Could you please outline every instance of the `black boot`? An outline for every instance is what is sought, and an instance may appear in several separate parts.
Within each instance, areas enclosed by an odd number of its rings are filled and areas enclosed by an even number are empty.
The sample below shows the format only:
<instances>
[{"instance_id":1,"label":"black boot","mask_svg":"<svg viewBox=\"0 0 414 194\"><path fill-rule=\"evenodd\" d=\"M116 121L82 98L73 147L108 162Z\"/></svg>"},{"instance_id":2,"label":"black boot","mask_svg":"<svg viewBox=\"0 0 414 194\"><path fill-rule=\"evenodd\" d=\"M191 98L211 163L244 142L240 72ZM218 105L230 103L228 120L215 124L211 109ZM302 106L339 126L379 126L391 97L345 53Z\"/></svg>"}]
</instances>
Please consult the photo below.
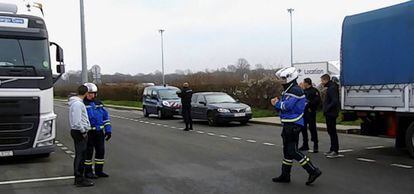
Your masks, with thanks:
<instances>
[{"instance_id":1,"label":"black boot","mask_svg":"<svg viewBox=\"0 0 414 194\"><path fill-rule=\"evenodd\" d=\"M308 143L304 143L302 146L302 147L299 148L299 151L308 151L309 149Z\"/></svg>"},{"instance_id":2,"label":"black boot","mask_svg":"<svg viewBox=\"0 0 414 194\"><path fill-rule=\"evenodd\" d=\"M97 177L104 178L109 177L109 175L103 172L103 164L95 164L95 173Z\"/></svg>"},{"instance_id":3,"label":"black boot","mask_svg":"<svg viewBox=\"0 0 414 194\"><path fill-rule=\"evenodd\" d=\"M92 165L86 164L85 167L85 177L89 179L95 179L99 178L93 173Z\"/></svg>"},{"instance_id":4,"label":"black boot","mask_svg":"<svg viewBox=\"0 0 414 194\"><path fill-rule=\"evenodd\" d=\"M319 169L314 166L310 160L310 159L305 156L304 160L305 161L301 162L302 167L308 172L309 176L308 181L307 180L306 185L309 185L313 183L322 173Z\"/></svg>"},{"instance_id":5,"label":"black boot","mask_svg":"<svg viewBox=\"0 0 414 194\"><path fill-rule=\"evenodd\" d=\"M318 147L318 143L314 143L313 149L313 153L318 153L319 152Z\"/></svg>"},{"instance_id":6,"label":"black boot","mask_svg":"<svg viewBox=\"0 0 414 194\"><path fill-rule=\"evenodd\" d=\"M288 161L284 160L282 166L282 174L278 177L274 177L272 180L273 182L278 183L289 183L290 181L290 175L292 164L291 166L292 162L290 161Z\"/></svg>"},{"instance_id":7,"label":"black boot","mask_svg":"<svg viewBox=\"0 0 414 194\"><path fill-rule=\"evenodd\" d=\"M94 186L94 184L91 180L83 178L84 177L76 177L74 183L75 186L80 187L87 187Z\"/></svg>"},{"instance_id":8,"label":"black boot","mask_svg":"<svg viewBox=\"0 0 414 194\"><path fill-rule=\"evenodd\" d=\"M322 175L322 173L317 167L314 172L310 174L309 175L308 182L307 180L306 185L311 185L316 179Z\"/></svg>"}]
</instances>

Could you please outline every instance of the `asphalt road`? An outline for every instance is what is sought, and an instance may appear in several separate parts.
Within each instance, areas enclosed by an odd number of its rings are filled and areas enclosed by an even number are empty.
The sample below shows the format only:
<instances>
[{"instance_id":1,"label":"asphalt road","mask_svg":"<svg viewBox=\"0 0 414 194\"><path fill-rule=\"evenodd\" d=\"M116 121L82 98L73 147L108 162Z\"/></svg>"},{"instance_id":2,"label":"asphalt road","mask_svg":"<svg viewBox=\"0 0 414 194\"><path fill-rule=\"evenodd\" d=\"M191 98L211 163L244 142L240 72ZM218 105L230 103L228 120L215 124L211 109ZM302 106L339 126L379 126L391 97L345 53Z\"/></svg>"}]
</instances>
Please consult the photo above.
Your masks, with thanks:
<instances>
[{"instance_id":1,"label":"asphalt road","mask_svg":"<svg viewBox=\"0 0 414 194\"><path fill-rule=\"evenodd\" d=\"M73 142L69 134L67 108L65 104L58 101L55 105L55 111L58 115L57 126L57 150L48 158L0 159L0 193L15 194L37 193L41 194L56 193L86 193L90 194L113 193L194 193L198 194L205 193L316 193L320 194L345 193L400 193L413 193L414 189L414 160L407 157L405 151L393 149L393 139L340 134L340 142L344 157L336 159L326 159L322 153L308 155L323 172L322 177L312 186L305 186L307 175L296 162L292 174L292 182L288 184L276 184L271 181L272 177L279 175L282 157L281 148L280 127L254 124L243 126L236 124L214 127L210 127L204 122L196 122L194 132L182 132L183 122L179 119L159 120L155 118L144 118L140 112L109 109L112 116L113 137L107 144L107 150L105 171L110 174L109 178L96 180L96 186L89 188L78 188L73 186L72 171ZM325 132L319 132L321 153L329 148L329 138ZM53 180L38 180L43 178L50 178ZM27 183L20 183L28 180L35 182ZM11 183L6 181L17 181L17 183Z\"/></svg>"}]
</instances>

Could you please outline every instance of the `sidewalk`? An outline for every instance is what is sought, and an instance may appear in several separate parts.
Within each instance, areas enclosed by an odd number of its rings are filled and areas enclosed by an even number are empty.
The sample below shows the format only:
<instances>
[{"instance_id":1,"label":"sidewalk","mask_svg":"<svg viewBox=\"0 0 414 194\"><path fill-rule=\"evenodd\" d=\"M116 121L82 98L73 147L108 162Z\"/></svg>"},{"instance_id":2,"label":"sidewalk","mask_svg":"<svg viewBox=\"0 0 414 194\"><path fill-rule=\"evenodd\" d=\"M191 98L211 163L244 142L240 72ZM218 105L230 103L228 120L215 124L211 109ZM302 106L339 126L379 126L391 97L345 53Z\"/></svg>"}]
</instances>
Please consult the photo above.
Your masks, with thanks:
<instances>
[{"instance_id":1,"label":"sidewalk","mask_svg":"<svg viewBox=\"0 0 414 194\"><path fill-rule=\"evenodd\" d=\"M254 118L249 121L252 123L268 125L282 126L281 122L279 117L264 117L262 118ZM360 130L360 126L350 125L337 125L337 131L338 133L353 134L359 134ZM317 127L319 131L326 131L326 124L324 123L317 123Z\"/></svg>"}]
</instances>

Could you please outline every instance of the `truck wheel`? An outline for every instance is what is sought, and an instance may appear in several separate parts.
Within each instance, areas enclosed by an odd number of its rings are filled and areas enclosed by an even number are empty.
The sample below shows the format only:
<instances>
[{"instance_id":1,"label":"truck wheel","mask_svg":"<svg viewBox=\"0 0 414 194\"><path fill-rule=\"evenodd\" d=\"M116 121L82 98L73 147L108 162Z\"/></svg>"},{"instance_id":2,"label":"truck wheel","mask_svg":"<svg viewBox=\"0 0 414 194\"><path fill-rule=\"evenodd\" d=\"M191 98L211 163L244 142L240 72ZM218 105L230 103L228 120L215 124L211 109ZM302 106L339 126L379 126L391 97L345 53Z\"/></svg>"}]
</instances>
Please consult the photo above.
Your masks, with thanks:
<instances>
[{"instance_id":1,"label":"truck wheel","mask_svg":"<svg viewBox=\"0 0 414 194\"><path fill-rule=\"evenodd\" d=\"M144 117L149 117L149 115L146 107L143 107L143 113Z\"/></svg>"},{"instance_id":2,"label":"truck wheel","mask_svg":"<svg viewBox=\"0 0 414 194\"><path fill-rule=\"evenodd\" d=\"M408 128L406 132L406 146L408 151L412 158L414 158L414 121Z\"/></svg>"}]
</instances>

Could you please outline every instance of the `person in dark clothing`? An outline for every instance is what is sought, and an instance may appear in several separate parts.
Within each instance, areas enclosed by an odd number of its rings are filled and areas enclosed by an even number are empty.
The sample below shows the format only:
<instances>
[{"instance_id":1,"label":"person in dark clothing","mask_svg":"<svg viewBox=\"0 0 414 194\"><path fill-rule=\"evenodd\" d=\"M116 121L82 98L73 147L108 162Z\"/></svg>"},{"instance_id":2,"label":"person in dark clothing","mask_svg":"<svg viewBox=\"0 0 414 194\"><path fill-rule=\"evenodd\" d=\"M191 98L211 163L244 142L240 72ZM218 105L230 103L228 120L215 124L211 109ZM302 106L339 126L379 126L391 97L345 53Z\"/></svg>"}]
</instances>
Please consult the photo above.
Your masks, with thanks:
<instances>
[{"instance_id":1,"label":"person in dark clothing","mask_svg":"<svg viewBox=\"0 0 414 194\"><path fill-rule=\"evenodd\" d=\"M193 91L189 88L189 84L187 82L183 84L183 89L182 87L181 91L177 92L178 96L181 98L182 108L182 115L186 126L184 130L185 131L193 130L193 124L191 114L191 102Z\"/></svg>"},{"instance_id":2,"label":"person in dark clothing","mask_svg":"<svg viewBox=\"0 0 414 194\"><path fill-rule=\"evenodd\" d=\"M74 96L69 99L69 104L70 108L69 113L69 119L71 130L70 134L74 141L75 152L74 165L74 170L75 180L74 184L79 187L93 186L95 184L90 180L85 178L84 174L85 172L85 167L84 162L86 157L87 141L87 132L91 129L90 123L88 117L86 108L82 101L85 97L88 90L87 87L82 85L78 89L78 96Z\"/></svg>"},{"instance_id":3,"label":"person in dark clothing","mask_svg":"<svg viewBox=\"0 0 414 194\"><path fill-rule=\"evenodd\" d=\"M339 157L339 143L336 126L336 120L339 115L340 108L339 93L339 88L337 84L331 81L331 77L327 74L326 74L321 77L321 81L325 88L326 87L327 87L327 91L323 105L323 112L326 119L327 130L330 137L331 143L330 151L324 154L329 158L334 158Z\"/></svg>"},{"instance_id":4,"label":"person in dark clothing","mask_svg":"<svg viewBox=\"0 0 414 194\"><path fill-rule=\"evenodd\" d=\"M313 151L314 153L318 153L318 139L316 123L316 112L321 100L320 96L320 92L315 88L312 85L312 80L309 78L305 78L303 83L304 91L306 96L307 102L304 113L304 127L302 128L303 144L299 150L301 151L305 151L309 150L308 139L308 135L307 131L308 127L311 134L311 140L314 144L313 145Z\"/></svg>"}]
</instances>

